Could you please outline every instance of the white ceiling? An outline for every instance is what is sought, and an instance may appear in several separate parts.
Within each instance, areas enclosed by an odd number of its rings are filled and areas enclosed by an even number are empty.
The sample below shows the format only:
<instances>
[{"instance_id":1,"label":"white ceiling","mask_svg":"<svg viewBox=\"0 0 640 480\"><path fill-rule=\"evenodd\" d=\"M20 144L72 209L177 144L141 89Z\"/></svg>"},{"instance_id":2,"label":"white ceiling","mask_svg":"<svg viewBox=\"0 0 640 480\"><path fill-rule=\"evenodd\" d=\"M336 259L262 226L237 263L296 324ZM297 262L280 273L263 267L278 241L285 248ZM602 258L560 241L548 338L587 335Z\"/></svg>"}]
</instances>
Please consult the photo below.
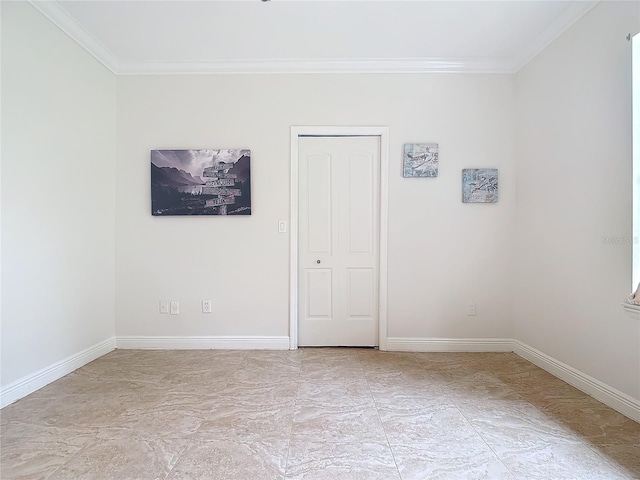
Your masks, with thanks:
<instances>
[{"instance_id":1,"label":"white ceiling","mask_svg":"<svg viewBox=\"0 0 640 480\"><path fill-rule=\"evenodd\" d=\"M212 73L345 72L515 72L553 40L598 3L594 1L477 1L370 1L286 0L178 1L95 1L35 1L31 3L115 73Z\"/></svg>"}]
</instances>

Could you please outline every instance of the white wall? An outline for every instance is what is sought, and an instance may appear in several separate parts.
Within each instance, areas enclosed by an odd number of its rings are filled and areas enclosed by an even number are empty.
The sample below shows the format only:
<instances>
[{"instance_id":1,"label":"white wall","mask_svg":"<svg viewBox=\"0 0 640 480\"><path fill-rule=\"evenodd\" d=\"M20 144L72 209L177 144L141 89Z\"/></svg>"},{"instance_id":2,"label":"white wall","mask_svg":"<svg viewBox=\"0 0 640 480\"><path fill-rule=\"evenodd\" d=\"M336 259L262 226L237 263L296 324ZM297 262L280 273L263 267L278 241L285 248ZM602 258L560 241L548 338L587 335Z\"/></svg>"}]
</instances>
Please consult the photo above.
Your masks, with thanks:
<instances>
[{"instance_id":1,"label":"white wall","mask_svg":"<svg viewBox=\"0 0 640 480\"><path fill-rule=\"evenodd\" d=\"M640 400L640 324L624 314L620 305L629 294L631 285L631 178L631 43L624 37L640 30L640 2L602 2L516 75L518 105L517 132L517 213L515 242L514 315L515 338L635 398Z\"/></svg>"},{"instance_id":2,"label":"white wall","mask_svg":"<svg viewBox=\"0 0 640 480\"><path fill-rule=\"evenodd\" d=\"M2 296L1 383L3 387L112 337L114 333L114 219L115 77L29 5L23 2L2 2L2 203Z\"/></svg>"},{"instance_id":3,"label":"white wall","mask_svg":"<svg viewBox=\"0 0 640 480\"><path fill-rule=\"evenodd\" d=\"M640 398L640 324L624 315L619 305L629 292L631 256L631 213L630 46L623 37L640 29L638 2L603 2L516 75L304 75L174 76L113 76L27 4L2 1L2 172L1 187L2 387L115 335L121 336L288 335L288 235L277 233L277 222L289 216L289 129L291 125L389 125L391 134L389 201L389 337L515 338L635 398ZM154 217L150 216L149 150L163 148L251 148L253 215L249 217ZM500 169L500 202L495 205L462 205L459 171L466 167L495 167ZM402 143L425 141L440 142L440 176L436 179L402 179L401 170ZM180 316L159 315L159 300L180 300ZM214 315L200 314L200 299L214 299ZM466 317L467 304L477 303L478 316Z\"/></svg>"},{"instance_id":4,"label":"white wall","mask_svg":"<svg viewBox=\"0 0 640 480\"><path fill-rule=\"evenodd\" d=\"M291 125L388 125L390 129L389 232L389 337L511 337L511 236L514 208L514 135L515 102L513 76L503 75L268 75L210 76L122 76L118 78L116 209L116 330L117 336L288 335L289 237L277 232L278 219L289 219L289 138ZM150 149L184 149L188 148L250 148L252 152L252 215L244 217L152 217L150 213ZM500 202L493 205L461 204L461 169L467 167L495 167L500 169ZM436 179L402 179L401 156L403 143L435 141L440 143L440 176ZM180 300L180 316L158 314L159 300ZM200 300L213 299L214 315L201 314ZM466 306L477 302L478 316L466 317Z\"/></svg>"}]
</instances>

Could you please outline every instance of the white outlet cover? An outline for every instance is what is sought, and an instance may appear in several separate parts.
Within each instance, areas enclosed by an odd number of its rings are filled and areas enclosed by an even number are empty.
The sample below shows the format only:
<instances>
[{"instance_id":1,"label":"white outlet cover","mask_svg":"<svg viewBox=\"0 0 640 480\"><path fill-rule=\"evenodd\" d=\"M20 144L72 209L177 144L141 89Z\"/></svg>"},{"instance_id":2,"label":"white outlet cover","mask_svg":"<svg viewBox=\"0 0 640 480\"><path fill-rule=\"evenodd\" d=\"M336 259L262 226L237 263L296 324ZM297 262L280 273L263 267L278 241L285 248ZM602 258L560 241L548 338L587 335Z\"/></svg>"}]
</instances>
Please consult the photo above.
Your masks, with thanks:
<instances>
[{"instance_id":1,"label":"white outlet cover","mask_svg":"<svg viewBox=\"0 0 640 480\"><path fill-rule=\"evenodd\" d=\"M212 313L212 305L211 300L203 300L202 303L202 312L205 313Z\"/></svg>"}]
</instances>

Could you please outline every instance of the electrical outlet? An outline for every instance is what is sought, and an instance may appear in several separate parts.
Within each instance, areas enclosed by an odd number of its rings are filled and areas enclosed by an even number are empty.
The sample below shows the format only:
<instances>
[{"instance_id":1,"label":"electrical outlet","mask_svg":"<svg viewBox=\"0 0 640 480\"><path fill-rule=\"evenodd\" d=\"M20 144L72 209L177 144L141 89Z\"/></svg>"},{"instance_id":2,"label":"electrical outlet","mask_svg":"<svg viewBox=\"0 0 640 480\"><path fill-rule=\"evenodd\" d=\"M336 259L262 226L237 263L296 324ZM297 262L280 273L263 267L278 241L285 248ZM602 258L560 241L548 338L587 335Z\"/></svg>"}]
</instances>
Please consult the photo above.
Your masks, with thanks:
<instances>
[{"instance_id":1,"label":"electrical outlet","mask_svg":"<svg viewBox=\"0 0 640 480\"><path fill-rule=\"evenodd\" d=\"M467 315L470 316L475 316L476 314L476 305L474 304L469 304L468 307Z\"/></svg>"},{"instance_id":2,"label":"electrical outlet","mask_svg":"<svg viewBox=\"0 0 640 480\"><path fill-rule=\"evenodd\" d=\"M173 315L178 315L179 313L179 302L177 301L171 301L170 304L170 313Z\"/></svg>"},{"instance_id":3,"label":"electrical outlet","mask_svg":"<svg viewBox=\"0 0 640 480\"><path fill-rule=\"evenodd\" d=\"M168 314L169 312L169 302L164 301L160 301L160 313L163 314Z\"/></svg>"},{"instance_id":4,"label":"electrical outlet","mask_svg":"<svg viewBox=\"0 0 640 480\"><path fill-rule=\"evenodd\" d=\"M212 313L212 304L211 300L202 300L202 313Z\"/></svg>"}]
</instances>

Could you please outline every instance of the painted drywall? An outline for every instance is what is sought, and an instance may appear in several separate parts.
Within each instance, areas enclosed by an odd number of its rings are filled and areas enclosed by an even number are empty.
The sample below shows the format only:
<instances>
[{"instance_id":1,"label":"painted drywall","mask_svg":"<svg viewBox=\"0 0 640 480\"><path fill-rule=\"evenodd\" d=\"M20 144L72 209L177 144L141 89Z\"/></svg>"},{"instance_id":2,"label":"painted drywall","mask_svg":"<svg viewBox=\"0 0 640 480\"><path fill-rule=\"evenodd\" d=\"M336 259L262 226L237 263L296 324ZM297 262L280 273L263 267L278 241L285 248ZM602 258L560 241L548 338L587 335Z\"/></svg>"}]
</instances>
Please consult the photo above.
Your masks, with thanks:
<instances>
[{"instance_id":1,"label":"painted drywall","mask_svg":"<svg viewBox=\"0 0 640 480\"><path fill-rule=\"evenodd\" d=\"M2 215L2 280L1 383L3 387L114 336L114 170L116 83L113 75L26 2L2 2L2 127Z\"/></svg>"},{"instance_id":2,"label":"painted drywall","mask_svg":"<svg viewBox=\"0 0 640 480\"><path fill-rule=\"evenodd\" d=\"M602 2L517 74L517 200L514 260L514 332L515 338L636 399L640 399L640 323L626 316L621 307L631 289L632 241L631 226L632 206L631 43L625 37L640 30L640 4L636 2Z\"/></svg>"},{"instance_id":3,"label":"painted drywall","mask_svg":"<svg viewBox=\"0 0 640 480\"><path fill-rule=\"evenodd\" d=\"M212 75L204 76L118 76L116 208L116 334L120 336L289 335L289 235L278 232L278 220L289 220L290 126L295 125L381 125L390 127L388 270L388 335L394 337L511 337L511 238L515 201L514 174L515 99L513 75ZM237 217L152 217L150 210L150 149L247 148L252 150L252 216ZM494 167L500 170L500 200L496 205L461 204L461 169L472 167ZM439 178L402 178L401 154L405 142L438 142L440 146ZM180 316L159 313L159 301L180 301ZM213 315L201 314L201 299L213 300ZM467 317L467 304L477 303L477 317Z\"/></svg>"}]
</instances>

